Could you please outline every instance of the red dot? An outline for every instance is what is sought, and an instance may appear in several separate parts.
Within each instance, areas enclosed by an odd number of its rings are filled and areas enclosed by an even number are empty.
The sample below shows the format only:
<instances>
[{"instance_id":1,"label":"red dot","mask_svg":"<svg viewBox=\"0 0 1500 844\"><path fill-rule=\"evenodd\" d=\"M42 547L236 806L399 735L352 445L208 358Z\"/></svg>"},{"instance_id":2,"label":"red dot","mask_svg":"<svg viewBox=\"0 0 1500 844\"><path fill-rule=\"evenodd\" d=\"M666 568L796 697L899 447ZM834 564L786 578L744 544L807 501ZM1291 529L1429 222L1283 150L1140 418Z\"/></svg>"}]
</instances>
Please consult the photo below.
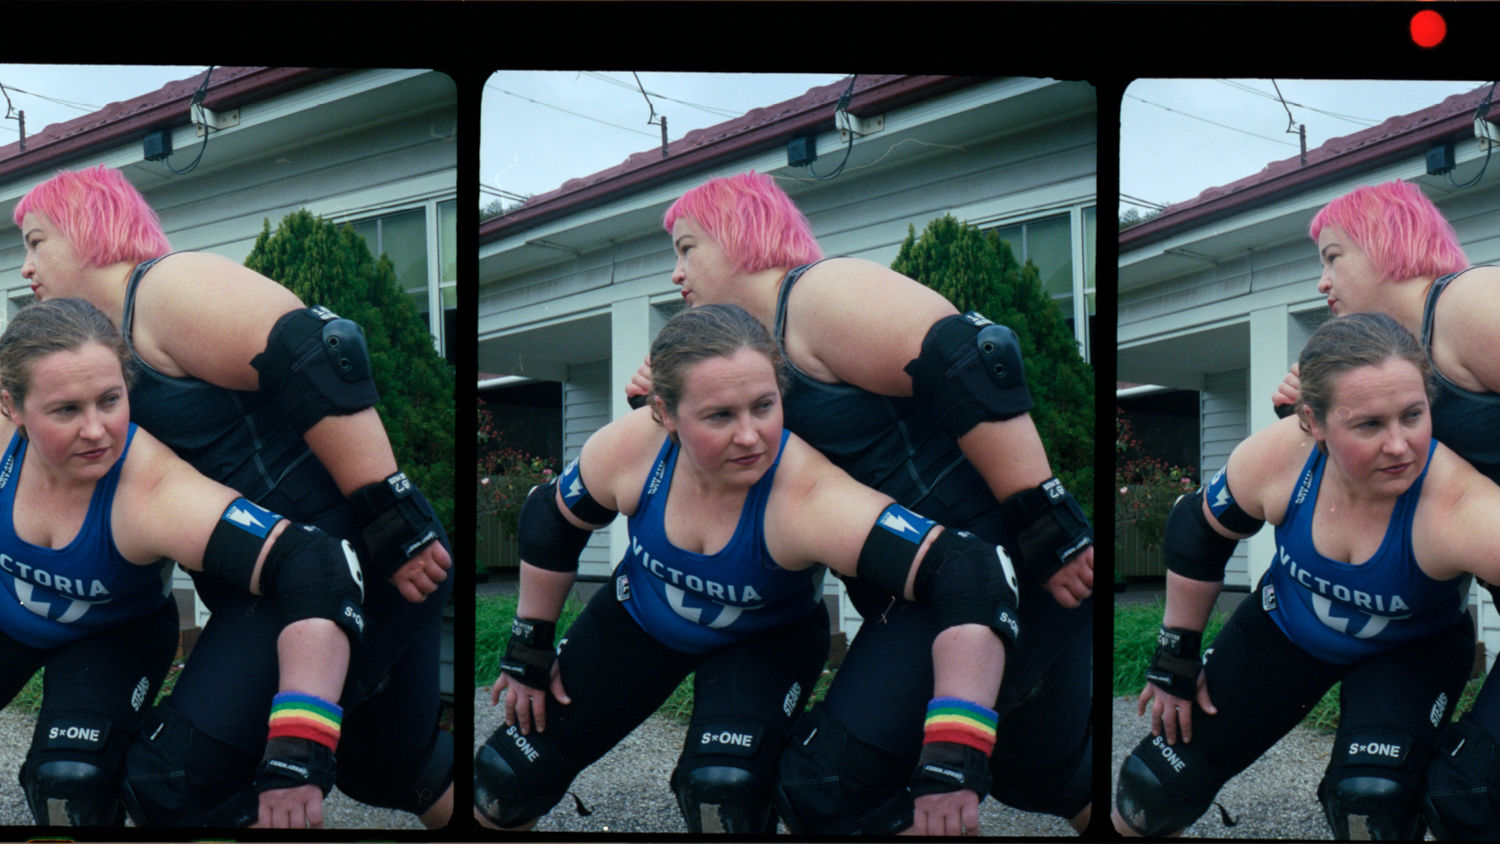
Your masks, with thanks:
<instances>
[{"instance_id":1,"label":"red dot","mask_svg":"<svg viewBox=\"0 0 1500 844\"><path fill-rule=\"evenodd\" d=\"M1412 39L1420 48L1433 48L1442 42L1446 34L1446 22L1438 12L1431 10L1423 10L1416 13L1412 18L1410 24L1410 31Z\"/></svg>"}]
</instances>

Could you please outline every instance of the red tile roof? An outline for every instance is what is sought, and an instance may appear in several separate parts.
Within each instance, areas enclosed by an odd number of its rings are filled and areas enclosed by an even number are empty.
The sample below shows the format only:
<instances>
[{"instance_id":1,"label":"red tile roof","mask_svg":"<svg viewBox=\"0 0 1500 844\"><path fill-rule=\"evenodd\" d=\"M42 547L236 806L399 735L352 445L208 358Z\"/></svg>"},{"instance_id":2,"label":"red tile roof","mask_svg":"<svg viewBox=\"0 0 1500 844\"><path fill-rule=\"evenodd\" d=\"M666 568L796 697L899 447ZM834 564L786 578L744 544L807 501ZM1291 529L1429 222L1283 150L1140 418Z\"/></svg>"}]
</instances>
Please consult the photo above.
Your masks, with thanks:
<instances>
[{"instance_id":1,"label":"red tile roof","mask_svg":"<svg viewBox=\"0 0 1500 844\"><path fill-rule=\"evenodd\" d=\"M199 72L188 78L167 84L159 89L125 101L112 103L97 111L74 119L49 125L27 135L25 151L20 150L20 141L0 147L0 180L44 168L55 168L93 148L116 144L142 134L147 130L185 125L189 120L187 105L203 80L203 73ZM307 85L314 81L344 72L338 69L247 67L215 67L209 73L209 88L203 104L210 109L228 109Z\"/></svg>"}]
</instances>

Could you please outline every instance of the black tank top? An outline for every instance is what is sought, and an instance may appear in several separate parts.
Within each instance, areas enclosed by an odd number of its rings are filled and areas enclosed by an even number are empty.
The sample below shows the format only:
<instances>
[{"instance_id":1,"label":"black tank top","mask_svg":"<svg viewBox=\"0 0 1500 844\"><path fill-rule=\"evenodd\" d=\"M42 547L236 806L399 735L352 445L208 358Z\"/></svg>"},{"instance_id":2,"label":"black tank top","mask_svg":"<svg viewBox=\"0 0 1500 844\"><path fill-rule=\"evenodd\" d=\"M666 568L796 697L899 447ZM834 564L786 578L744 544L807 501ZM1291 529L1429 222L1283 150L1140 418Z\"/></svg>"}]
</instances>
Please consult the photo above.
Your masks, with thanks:
<instances>
[{"instance_id":1,"label":"black tank top","mask_svg":"<svg viewBox=\"0 0 1500 844\"><path fill-rule=\"evenodd\" d=\"M311 452L301 434L287 422L275 403L257 391L235 391L194 378L173 378L154 369L139 356L132 343L133 312L137 288L147 271L165 255L136 266L127 284L122 331L137 369L136 381L130 390L131 418L206 476L234 489L247 498L288 518L315 523L344 501L332 477Z\"/></svg>"},{"instance_id":2,"label":"black tank top","mask_svg":"<svg viewBox=\"0 0 1500 844\"><path fill-rule=\"evenodd\" d=\"M1500 419L1500 394L1471 392L1456 385L1437 371L1434 363L1434 373L1438 386L1437 397L1432 405L1433 436L1457 453L1490 479L1500 484ZM1421 342L1430 360L1435 308L1438 298L1448 285L1464 271L1438 277L1429 291L1424 308Z\"/></svg>"},{"instance_id":3,"label":"black tank top","mask_svg":"<svg viewBox=\"0 0 1500 844\"><path fill-rule=\"evenodd\" d=\"M962 453L954 437L944 430L921 402L908 397L883 396L849 384L826 384L812 378L787 361L792 383L784 396L785 427L797 434L857 480L894 498L898 503L947 526L965 528L995 543L1006 539L999 535L998 502L980 474ZM778 297L773 333L785 356L785 332L789 293L810 264L792 269L783 280ZM878 338L864 338L865 342L878 344Z\"/></svg>"}]
</instances>

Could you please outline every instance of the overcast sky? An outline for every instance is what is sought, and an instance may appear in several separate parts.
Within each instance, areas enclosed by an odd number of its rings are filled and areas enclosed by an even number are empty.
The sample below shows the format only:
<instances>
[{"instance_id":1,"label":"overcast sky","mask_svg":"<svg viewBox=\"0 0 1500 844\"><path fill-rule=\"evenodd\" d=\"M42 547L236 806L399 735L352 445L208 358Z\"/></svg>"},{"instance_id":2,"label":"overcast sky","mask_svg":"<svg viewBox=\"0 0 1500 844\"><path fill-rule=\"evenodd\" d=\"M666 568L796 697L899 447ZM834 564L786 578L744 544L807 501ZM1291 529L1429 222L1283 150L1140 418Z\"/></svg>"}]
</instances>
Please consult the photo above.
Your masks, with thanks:
<instances>
[{"instance_id":1,"label":"overcast sky","mask_svg":"<svg viewBox=\"0 0 1500 844\"><path fill-rule=\"evenodd\" d=\"M1386 119L1437 104L1450 95L1472 91L1489 81L1386 81L1272 79L1151 79L1132 81L1123 95L1120 117L1120 214L1133 207L1143 215L1150 209L1125 198L1163 205L1193 198L1203 190L1253 175L1270 163L1300 154L1297 126L1305 124L1309 151L1329 140L1373 127Z\"/></svg>"},{"instance_id":2,"label":"overcast sky","mask_svg":"<svg viewBox=\"0 0 1500 844\"><path fill-rule=\"evenodd\" d=\"M67 121L101 109L111 103L127 100L156 90L170 82L202 75L208 66L21 65L0 63L0 85L6 94L0 100L0 146L16 143L20 134L19 112L24 112L26 133L29 137L38 134L48 125Z\"/></svg>"},{"instance_id":3,"label":"overcast sky","mask_svg":"<svg viewBox=\"0 0 1500 844\"><path fill-rule=\"evenodd\" d=\"M660 124L647 122L666 116L669 141L678 141L690 131L739 117L750 110L796 97L812 88L848 78L844 74L676 73L620 71L504 71L493 74L484 85L482 108L479 205L484 208L497 198L496 190L504 192L506 205L514 204L514 195L526 196L552 191L569 179L588 175L619 164L632 154L661 147Z\"/></svg>"}]
</instances>

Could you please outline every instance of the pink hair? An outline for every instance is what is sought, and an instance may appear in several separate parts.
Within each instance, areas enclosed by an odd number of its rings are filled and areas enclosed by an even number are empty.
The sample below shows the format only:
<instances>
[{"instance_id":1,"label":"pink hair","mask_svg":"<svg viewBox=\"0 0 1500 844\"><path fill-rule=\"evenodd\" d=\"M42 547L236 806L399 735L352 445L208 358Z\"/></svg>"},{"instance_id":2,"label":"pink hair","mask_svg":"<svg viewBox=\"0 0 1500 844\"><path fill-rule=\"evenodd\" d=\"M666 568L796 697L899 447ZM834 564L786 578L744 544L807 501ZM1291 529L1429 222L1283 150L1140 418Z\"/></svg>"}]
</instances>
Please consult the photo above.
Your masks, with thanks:
<instances>
[{"instance_id":1,"label":"pink hair","mask_svg":"<svg viewBox=\"0 0 1500 844\"><path fill-rule=\"evenodd\" d=\"M137 263L170 252L170 246L156 214L141 195L119 171L99 165L85 170L63 171L33 188L17 204L12 218L19 227L27 213L42 214L68 237L79 256L91 266L106 266L119 262Z\"/></svg>"},{"instance_id":2,"label":"pink hair","mask_svg":"<svg viewBox=\"0 0 1500 844\"><path fill-rule=\"evenodd\" d=\"M823 255L806 218L770 176L750 172L711 180L688 191L666 211L663 226L669 233L678 219L688 216L711 237L741 271L754 272L771 268L789 268L819 260Z\"/></svg>"},{"instance_id":3,"label":"pink hair","mask_svg":"<svg viewBox=\"0 0 1500 844\"><path fill-rule=\"evenodd\" d=\"M1399 180L1361 187L1330 202L1312 219L1309 234L1316 241L1325 225L1338 226L1368 255L1373 265L1389 280L1403 280L1421 277L1434 278L1466 268L1469 264L1452 226L1416 185Z\"/></svg>"}]
</instances>

